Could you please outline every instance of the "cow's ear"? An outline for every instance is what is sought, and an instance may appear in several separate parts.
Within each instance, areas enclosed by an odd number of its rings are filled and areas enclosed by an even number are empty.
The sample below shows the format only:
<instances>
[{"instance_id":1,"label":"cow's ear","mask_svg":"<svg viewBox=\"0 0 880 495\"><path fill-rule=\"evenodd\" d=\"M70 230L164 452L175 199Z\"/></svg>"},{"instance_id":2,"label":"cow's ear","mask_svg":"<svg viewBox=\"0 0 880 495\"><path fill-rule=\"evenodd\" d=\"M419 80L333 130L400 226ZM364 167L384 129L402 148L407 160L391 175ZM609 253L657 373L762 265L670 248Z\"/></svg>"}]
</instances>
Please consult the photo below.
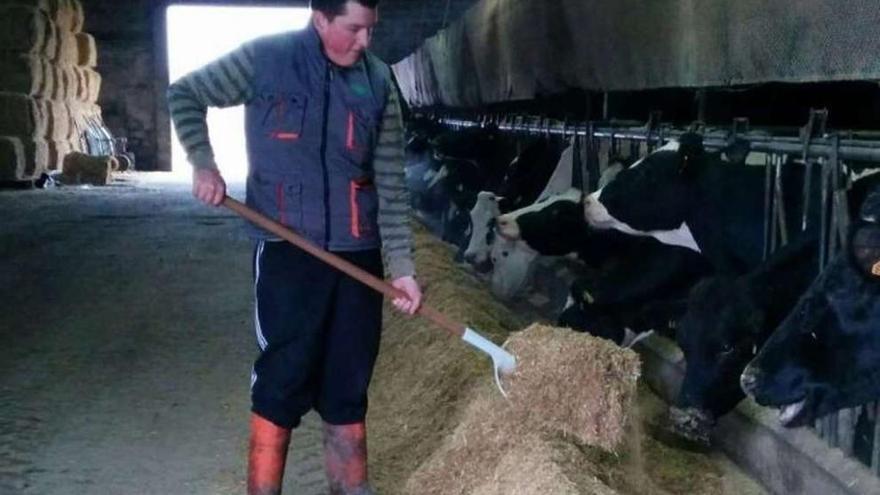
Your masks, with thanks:
<instances>
[{"instance_id":1,"label":"cow's ear","mask_svg":"<svg viewBox=\"0 0 880 495\"><path fill-rule=\"evenodd\" d=\"M682 135L679 140L679 147L678 152L681 158L680 167L680 172L685 173L693 173L695 168L699 162L699 159L705 151L703 144L703 137L699 134L690 132Z\"/></svg>"}]
</instances>

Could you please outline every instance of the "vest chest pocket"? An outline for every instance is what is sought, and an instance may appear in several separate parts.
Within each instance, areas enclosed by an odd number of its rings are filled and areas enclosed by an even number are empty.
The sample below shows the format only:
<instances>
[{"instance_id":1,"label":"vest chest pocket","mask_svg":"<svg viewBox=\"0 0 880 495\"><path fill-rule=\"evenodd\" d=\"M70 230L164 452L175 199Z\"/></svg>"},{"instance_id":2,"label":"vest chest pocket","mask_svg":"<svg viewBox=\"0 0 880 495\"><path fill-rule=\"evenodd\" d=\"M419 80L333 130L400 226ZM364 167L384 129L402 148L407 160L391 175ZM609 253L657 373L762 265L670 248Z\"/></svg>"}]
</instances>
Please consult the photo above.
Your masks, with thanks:
<instances>
[{"instance_id":1,"label":"vest chest pocket","mask_svg":"<svg viewBox=\"0 0 880 495\"><path fill-rule=\"evenodd\" d=\"M267 94L262 97L263 111L262 126L265 136L273 141L287 142L300 140L302 134L307 102L305 97L288 93L281 92Z\"/></svg>"},{"instance_id":2,"label":"vest chest pocket","mask_svg":"<svg viewBox=\"0 0 880 495\"><path fill-rule=\"evenodd\" d=\"M371 158L378 135L377 120L370 112L364 109L356 107L350 107L346 113L346 118L344 124L344 133L345 141L344 146L347 154L353 161L359 165L363 165Z\"/></svg>"}]
</instances>

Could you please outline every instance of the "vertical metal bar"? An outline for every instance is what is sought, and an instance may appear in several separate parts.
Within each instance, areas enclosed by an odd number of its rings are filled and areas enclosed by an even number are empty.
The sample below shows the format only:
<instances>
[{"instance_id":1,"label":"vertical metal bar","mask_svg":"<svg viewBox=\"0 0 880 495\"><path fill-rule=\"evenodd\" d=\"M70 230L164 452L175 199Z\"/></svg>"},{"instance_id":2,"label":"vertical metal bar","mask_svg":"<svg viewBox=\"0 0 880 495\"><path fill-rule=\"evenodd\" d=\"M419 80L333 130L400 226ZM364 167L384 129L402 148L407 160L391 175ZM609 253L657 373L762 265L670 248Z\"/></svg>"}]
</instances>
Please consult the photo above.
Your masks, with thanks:
<instances>
[{"instance_id":1,"label":"vertical metal bar","mask_svg":"<svg viewBox=\"0 0 880 495\"><path fill-rule=\"evenodd\" d=\"M787 159L783 154L779 159L777 166L775 188L777 211L778 215L777 219L779 226L779 247L785 246L788 242L788 235L786 213L786 207L784 198L783 177L783 166Z\"/></svg>"},{"instance_id":2,"label":"vertical metal bar","mask_svg":"<svg viewBox=\"0 0 880 495\"><path fill-rule=\"evenodd\" d=\"M605 122L609 120L610 110L610 97L608 92L604 92L603 97L603 109L602 118Z\"/></svg>"},{"instance_id":3,"label":"vertical metal bar","mask_svg":"<svg viewBox=\"0 0 880 495\"><path fill-rule=\"evenodd\" d=\"M829 208L828 197L831 186L831 172L830 168L831 164L827 161L821 162L821 192L820 215L820 234L819 257L819 268L820 272L828 263L829 235L830 228L829 221Z\"/></svg>"},{"instance_id":4,"label":"vertical metal bar","mask_svg":"<svg viewBox=\"0 0 880 495\"><path fill-rule=\"evenodd\" d=\"M833 447L839 447L840 445L837 428L838 424L838 419L839 411L831 414L826 415L823 419L825 423L826 433L826 441Z\"/></svg>"},{"instance_id":5,"label":"vertical metal bar","mask_svg":"<svg viewBox=\"0 0 880 495\"><path fill-rule=\"evenodd\" d=\"M841 185L842 171L842 164L839 155L840 135L836 133L832 137L832 151L829 158L831 174L831 185L833 193L831 200L833 202L831 211L833 224L834 228L830 232L829 257L834 257L837 253L839 249L844 243L847 235L849 224L849 212L847 196L846 195L847 183Z\"/></svg>"},{"instance_id":6,"label":"vertical metal bar","mask_svg":"<svg viewBox=\"0 0 880 495\"><path fill-rule=\"evenodd\" d=\"M859 407L842 410L838 413L837 430L838 428L838 446L843 452L847 456L851 457L854 451L855 441L855 427L859 416L862 412L863 407Z\"/></svg>"},{"instance_id":7,"label":"vertical metal bar","mask_svg":"<svg viewBox=\"0 0 880 495\"><path fill-rule=\"evenodd\" d=\"M879 476L880 476L880 402L877 402L874 406L874 428L871 464L873 472Z\"/></svg>"},{"instance_id":8,"label":"vertical metal bar","mask_svg":"<svg viewBox=\"0 0 880 495\"><path fill-rule=\"evenodd\" d=\"M700 122L706 122L707 102L707 93L706 89L702 88L697 90L696 94L697 112L697 116L696 120Z\"/></svg>"},{"instance_id":9,"label":"vertical metal bar","mask_svg":"<svg viewBox=\"0 0 880 495\"><path fill-rule=\"evenodd\" d=\"M771 153L765 156L765 175L764 222L763 255L763 261L769 257L771 250L771 239L773 224L773 203L774 197L772 191L774 166Z\"/></svg>"},{"instance_id":10,"label":"vertical metal bar","mask_svg":"<svg viewBox=\"0 0 880 495\"><path fill-rule=\"evenodd\" d=\"M803 193L802 208L801 231L802 232L806 230L808 226L809 216L809 211L811 203L812 173L813 165L807 157L806 147L803 154L803 161L805 169L804 172Z\"/></svg>"}]
</instances>

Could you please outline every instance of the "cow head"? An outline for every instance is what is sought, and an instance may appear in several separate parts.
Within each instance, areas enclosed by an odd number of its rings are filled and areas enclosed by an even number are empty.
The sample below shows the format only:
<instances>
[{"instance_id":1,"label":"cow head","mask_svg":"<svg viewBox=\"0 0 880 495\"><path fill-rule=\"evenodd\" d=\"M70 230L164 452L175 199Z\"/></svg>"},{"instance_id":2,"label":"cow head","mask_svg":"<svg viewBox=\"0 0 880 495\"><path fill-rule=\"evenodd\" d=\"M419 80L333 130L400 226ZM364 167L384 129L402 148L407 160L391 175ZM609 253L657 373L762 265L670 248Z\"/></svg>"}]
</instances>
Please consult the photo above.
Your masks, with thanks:
<instances>
[{"instance_id":1,"label":"cow head","mask_svg":"<svg viewBox=\"0 0 880 495\"><path fill-rule=\"evenodd\" d=\"M534 250L545 255L563 255L578 249L573 243L573 233L586 228L582 204L583 193L576 189L570 189L564 193L550 196L531 205L498 217L497 224L500 235L512 240L521 240Z\"/></svg>"},{"instance_id":2,"label":"cow head","mask_svg":"<svg viewBox=\"0 0 880 495\"><path fill-rule=\"evenodd\" d=\"M786 426L798 426L808 424L817 418L844 408L857 406L880 397L880 280L873 273L875 247L874 234L866 231L860 234L857 226L852 235L853 243L848 254L840 254L828 265L742 374L741 385L759 404L780 408L780 422ZM880 220L880 190L874 190L862 206L860 218L862 229Z\"/></svg>"},{"instance_id":3,"label":"cow head","mask_svg":"<svg viewBox=\"0 0 880 495\"><path fill-rule=\"evenodd\" d=\"M706 157L700 136L693 134L685 134L678 143L669 143L619 173L615 179L601 190L589 197L585 205L585 216L592 226L608 227L615 223L622 223L640 231L651 231L672 230L680 227L687 217L691 200L691 185L705 167Z\"/></svg>"},{"instance_id":4,"label":"cow head","mask_svg":"<svg viewBox=\"0 0 880 495\"><path fill-rule=\"evenodd\" d=\"M500 213L498 202L499 198L491 192L482 191L477 194L476 203L470 211L471 233L467 248L464 253L464 260L475 267L479 271L484 273L491 269L490 250L495 238L495 227L496 219Z\"/></svg>"},{"instance_id":5,"label":"cow head","mask_svg":"<svg viewBox=\"0 0 880 495\"><path fill-rule=\"evenodd\" d=\"M575 280L570 287L568 300L557 321L559 326L569 328L576 331L585 332L597 337L608 339L619 345L623 342L625 335L625 329L615 317L606 310L605 311L597 305L593 294L594 290L593 278L581 278Z\"/></svg>"},{"instance_id":6,"label":"cow head","mask_svg":"<svg viewBox=\"0 0 880 495\"><path fill-rule=\"evenodd\" d=\"M539 255L523 243L499 237L492 243L490 251L490 258L493 268L490 287L493 294L500 299L509 300L519 294L528 282L533 271L534 262Z\"/></svg>"},{"instance_id":7,"label":"cow head","mask_svg":"<svg viewBox=\"0 0 880 495\"><path fill-rule=\"evenodd\" d=\"M867 279L880 281L880 193L868 197L863 207L863 213L858 220L851 224L848 247L849 258L855 270L864 275Z\"/></svg>"},{"instance_id":8,"label":"cow head","mask_svg":"<svg viewBox=\"0 0 880 495\"><path fill-rule=\"evenodd\" d=\"M816 418L847 407L853 407L880 397L880 284L863 276L842 256L838 256L825 270L783 323L772 335L753 362L747 367L741 378L742 388L760 404L780 408L780 421L785 426L798 426L810 423Z\"/></svg>"},{"instance_id":9,"label":"cow head","mask_svg":"<svg viewBox=\"0 0 880 495\"><path fill-rule=\"evenodd\" d=\"M691 290L685 315L679 320L676 331L676 339L685 356L686 370L677 401L678 413L672 417L674 424L683 419L682 432L697 439L708 438L708 430L717 418L733 409L744 396L739 384L739 377L745 367L754 356L761 337L764 312L755 302L742 278L714 277L702 280Z\"/></svg>"}]
</instances>

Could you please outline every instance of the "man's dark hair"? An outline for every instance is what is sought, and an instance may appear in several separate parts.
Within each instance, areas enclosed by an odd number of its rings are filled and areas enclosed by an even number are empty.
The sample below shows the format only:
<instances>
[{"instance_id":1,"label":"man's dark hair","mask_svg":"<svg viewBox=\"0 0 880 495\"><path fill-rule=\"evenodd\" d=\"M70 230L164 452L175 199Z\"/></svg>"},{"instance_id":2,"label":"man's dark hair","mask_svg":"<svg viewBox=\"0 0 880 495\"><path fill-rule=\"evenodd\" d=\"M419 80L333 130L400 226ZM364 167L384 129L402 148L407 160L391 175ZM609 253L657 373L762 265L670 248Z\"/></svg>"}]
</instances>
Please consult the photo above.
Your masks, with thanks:
<instances>
[{"instance_id":1,"label":"man's dark hair","mask_svg":"<svg viewBox=\"0 0 880 495\"><path fill-rule=\"evenodd\" d=\"M345 5L349 0L310 0L310 8L314 11L319 11L329 18L332 19L344 13ZM351 0L367 8L375 9L377 6L380 0Z\"/></svg>"}]
</instances>

